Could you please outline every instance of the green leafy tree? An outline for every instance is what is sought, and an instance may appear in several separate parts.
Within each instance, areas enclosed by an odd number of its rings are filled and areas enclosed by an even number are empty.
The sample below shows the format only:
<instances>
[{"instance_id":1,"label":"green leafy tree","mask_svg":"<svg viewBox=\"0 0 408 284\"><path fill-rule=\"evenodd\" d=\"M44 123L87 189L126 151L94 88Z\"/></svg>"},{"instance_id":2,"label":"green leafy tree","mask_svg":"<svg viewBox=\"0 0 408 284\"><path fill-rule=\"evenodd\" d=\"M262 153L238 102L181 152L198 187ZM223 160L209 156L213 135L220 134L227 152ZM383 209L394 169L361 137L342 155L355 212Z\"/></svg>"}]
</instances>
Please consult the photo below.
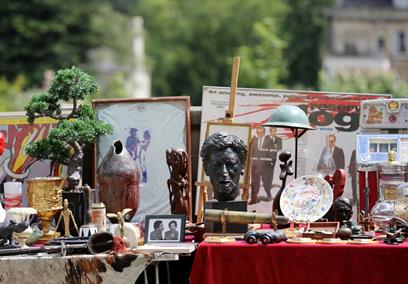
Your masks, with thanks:
<instances>
[{"instance_id":1,"label":"green leafy tree","mask_svg":"<svg viewBox=\"0 0 408 284\"><path fill-rule=\"evenodd\" d=\"M237 53L241 58L239 81L241 86L259 88L276 88L281 87L280 80L283 76L286 70L285 65L285 61L282 53L286 43L277 35L276 21L271 18L264 18L263 20L255 22L253 26L252 39L251 41L255 43L251 46L245 45L237 49Z\"/></svg>"},{"instance_id":2,"label":"green leafy tree","mask_svg":"<svg viewBox=\"0 0 408 284\"><path fill-rule=\"evenodd\" d=\"M5 111L16 110L21 109L28 100L23 92L23 89L26 83L25 77L21 76L17 76L11 83L3 77L0 77L0 111Z\"/></svg>"},{"instance_id":3,"label":"green leafy tree","mask_svg":"<svg viewBox=\"0 0 408 284\"><path fill-rule=\"evenodd\" d=\"M88 50L98 44L100 35L93 32L91 23L95 7L96 1L66 1L44 0L37 1L31 0L14 0L12 1L2 1L0 8L0 39L0 73L6 76L7 80L12 80L19 75L24 75L28 81L28 85L38 84L42 81L43 72L48 69L56 70L64 66L68 66L86 61Z\"/></svg>"},{"instance_id":4,"label":"green leafy tree","mask_svg":"<svg viewBox=\"0 0 408 284\"><path fill-rule=\"evenodd\" d=\"M27 153L31 156L38 159L48 159L55 163L57 162L68 165L68 176L75 180L80 180L82 172L83 149L87 143L94 143L97 137L112 132L112 127L110 124L97 120L95 112L89 104L80 104L81 101L97 92L97 87L93 78L76 67L58 71L50 86L48 93L43 93L33 96L30 102L25 108L28 122L33 125L36 118L45 117L49 117L54 119L58 122L56 127L51 130L47 138L29 144L26 148ZM63 112L60 102L71 103L72 107L71 111L67 113Z\"/></svg>"},{"instance_id":5,"label":"green leafy tree","mask_svg":"<svg viewBox=\"0 0 408 284\"><path fill-rule=\"evenodd\" d=\"M75 1L38 0L15 0L11 1L2 1L0 7L0 74L10 82L14 81L19 76L24 76L26 80L26 88L40 86L45 70L57 70L67 66L75 65L90 69L88 64L90 60L89 55L91 50L103 46L112 50L115 59L119 64L131 60L131 44L129 16L116 10L116 6L121 9L120 1L99 0Z\"/></svg>"},{"instance_id":6,"label":"green leafy tree","mask_svg":"<svg viewBox=\"0 0 408 284\"><path fill-rule=\"evenodd\" d=\"M213 85L230 86L232 57L239 54L242 50L241 65L246 75L253 71L247 81L241 73L239 86L244 86L241 81L254 86L257 82L275 81L276 63L281 62L281 58L277 57L280 43L269 48L269 36L275 44L279 41L275 29L267 22L276 23L281 18L285 11L285 1L277 0L271 1L247 0L213 1L178 1L159 0L155 1L140 1L134 8L133 13L143 16L146 30L146 49L152 76L152 96L190 95L193 105L201 105L201 94L203 85ZM244 61L257 60L256 64L244 66ZM260 51L249 51L255 47L259 47ZM271 67L265 66L272 61L275 63ZM262 59L269 63L262 64ZM263 79L254 78L259 76ZM270 49L274 51L269 54Z\"/></svg>"},{"instance_id":7,"label":"green leafy tree","mask_svg":"<svg viewBox=\"0 0 408 284\"><path fill-rule=\"evenodd\" d=\"M284 55L287 61L287 76L284 81L288 86L299 86L317 89L319 82L319 75L322 65L322 58L324 42L324 34L327 19L324 14L324 10L334 2L333 0L287 0L289 8L284 20L281 31L282 35L287 43Z\"/></svg>"},{"instance_id":8,"label":"green leafy tree","mask_svg":"<svg viewBox=\"0 0 408 284\"><path fill-rule=\"evenodd\" d=\"M338 74L332 78L324 76L321 85L321 90L326 91L346 92L365 93L390 94L394 97L408 97L408 84L400 79L392 72L360 72L356 71L343 74Z\"/></svg>"}]
</instances>

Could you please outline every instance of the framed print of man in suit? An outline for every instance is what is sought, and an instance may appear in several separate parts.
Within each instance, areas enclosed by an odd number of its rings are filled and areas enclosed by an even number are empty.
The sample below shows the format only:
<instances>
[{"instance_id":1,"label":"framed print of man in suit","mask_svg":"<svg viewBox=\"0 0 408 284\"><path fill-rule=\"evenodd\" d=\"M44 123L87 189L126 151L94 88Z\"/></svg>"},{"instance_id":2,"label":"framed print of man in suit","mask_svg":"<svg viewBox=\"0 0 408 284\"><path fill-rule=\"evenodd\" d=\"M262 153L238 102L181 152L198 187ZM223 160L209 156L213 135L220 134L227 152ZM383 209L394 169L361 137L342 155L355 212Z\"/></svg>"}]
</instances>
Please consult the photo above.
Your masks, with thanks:
<instances>
[{"instance_id":1,"label":"framed print of man in suit","mask_svg":"<svg viewBox=\"0 0 408 284\"><path fill-rule=\"evenodd\" d=\"M317 167L317 171L325 175L333 174L335 170L340 169L345 169L345 161L344 152L342 148L336 146L336 136L333 134L331 134L326 136L326 146L323 148L318 161Z\"/></svg>"},{"instance_id":2,"label":"framed print of man in suit","mask_svg":"<svg viewBox=\"0 0 408 284\"><path fill-rule=\"evenodd\" d=\"M272 184L274 167L276 162L277 153L282 147L282 139L276 136L276 128L271 128L270 133L272 135L265 135L265 127L259 126L256 130L256 136L253 137L252 144L252 155L251 159L252 163L251 168L251 199L248 204L255 204L259 202L258 195L262 179L267 201L272 200L271 190Z\"/></svg>"},{"instance_id":3,"label":"framed print of man in suit","mask_svg":"<svg viewBox=\"0 0 408 284\"><path fill-rule=\"evenodd\" d=\"M281 138L277 136L277 128L273 127L270 127L269 131L270 133L269 137L268 135L267 137L269 141L269 148L270 154L273 164L277 163L276 162L277 157L277 153L281 150L282 150L282 140Z\"/></svg>"}]
</instances>

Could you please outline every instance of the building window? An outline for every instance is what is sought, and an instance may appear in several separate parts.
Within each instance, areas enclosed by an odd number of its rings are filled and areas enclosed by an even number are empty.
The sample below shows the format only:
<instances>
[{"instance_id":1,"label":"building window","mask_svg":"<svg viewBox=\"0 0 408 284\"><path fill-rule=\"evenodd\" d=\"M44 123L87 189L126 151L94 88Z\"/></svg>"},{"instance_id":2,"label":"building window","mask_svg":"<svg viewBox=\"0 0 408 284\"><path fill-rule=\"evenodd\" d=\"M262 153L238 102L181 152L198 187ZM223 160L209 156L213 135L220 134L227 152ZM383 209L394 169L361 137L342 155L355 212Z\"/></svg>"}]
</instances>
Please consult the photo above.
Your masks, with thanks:
<instances>
[{"instance_id":1,"label":"building window","mask_svg":"<svg viewBox=\"0 0 408 284\"><path fill-rule=\"evenodd\" d=\"M379 37L377 41L377 45L378 51L380 51L381 52L385 50L386 44L384 38L380 37L380 39Z\"/></svg>"},{"instance_id":2,"label":"building window","mask_svg":"<svg viewBox=\"0 0 408 284\"><path fill-rule=\"evenodd\" d=\"M399 54L405 54L406 52L406 37L405 32L401 31L400 30L397 34L397 50Z\"/></svg>"},{"instance_id":3,"label":"building window","mask_svg":"<svg viewBox=\"0 0 408 284\"><path fill-rule=\"evenodd\" d=\"M346 42L344 46L344 54L347 55L356 55L358 54L356 45L355 44L355 43L350 42Z\"/></svg>"}]
</instances>

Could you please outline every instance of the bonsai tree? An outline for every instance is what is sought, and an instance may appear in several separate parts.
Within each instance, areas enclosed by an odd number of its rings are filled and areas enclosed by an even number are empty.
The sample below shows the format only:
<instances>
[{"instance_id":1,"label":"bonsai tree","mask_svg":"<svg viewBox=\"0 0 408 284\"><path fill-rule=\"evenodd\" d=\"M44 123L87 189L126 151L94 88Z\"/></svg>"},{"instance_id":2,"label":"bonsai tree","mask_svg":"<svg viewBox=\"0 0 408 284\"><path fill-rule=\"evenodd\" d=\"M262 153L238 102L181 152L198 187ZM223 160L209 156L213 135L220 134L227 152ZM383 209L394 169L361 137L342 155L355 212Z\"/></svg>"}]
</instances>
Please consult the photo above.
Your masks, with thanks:
<instances>
[{"instance_id":1,"label":"bonsai tree","mask_svg":"<svg viewBox=\"0 0 408 284\"><path fill-rule=\"evenodd\" d=\"M58 71L55 77L51 83L47 93L41 93L32 97L29 103L25 108L28 122L33 125L36 118L47 117L57 120L57 126L50 131L48 136L44 139L28 144L26 148L27 154L39 160L48 159L54 164L61 163L68 166L68 179L72 182L79 183L82 177L82 172L83 150L86 144L95 142L98 136L112 132L112 125L96 119L96 113L89 104L80 104L81 101L97 92L97 86L95 81L91 76L74 66L73 68ZM63 111L60 102L71 103L73 108L69 111Z\"/></svg>"}]
</instances>

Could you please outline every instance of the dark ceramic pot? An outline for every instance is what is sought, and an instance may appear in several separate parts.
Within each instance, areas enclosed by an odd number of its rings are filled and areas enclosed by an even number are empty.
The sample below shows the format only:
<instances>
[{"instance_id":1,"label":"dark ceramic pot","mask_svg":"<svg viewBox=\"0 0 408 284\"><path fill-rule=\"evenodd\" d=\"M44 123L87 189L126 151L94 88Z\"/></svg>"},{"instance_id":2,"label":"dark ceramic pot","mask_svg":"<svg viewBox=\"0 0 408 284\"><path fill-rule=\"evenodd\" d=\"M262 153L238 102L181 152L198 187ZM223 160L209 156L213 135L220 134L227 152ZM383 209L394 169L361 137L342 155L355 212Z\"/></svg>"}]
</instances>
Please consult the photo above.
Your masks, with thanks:
<instances>
[{"instance_id":1,"label":"dark ceramic pot","mask_svg":"<svg viewBox=\"0 0 408 284\"><path fill-rule=\"evenodd\" d=\"M116 213L126 208L134 209L133 214L135 214L138 208L139 202L140 170L120 140L115 140L99 166L97 170L97 182L99 186L99 194L100 202L103 202L106 206L106 213Z\"/></svg>"}]
</instances>

